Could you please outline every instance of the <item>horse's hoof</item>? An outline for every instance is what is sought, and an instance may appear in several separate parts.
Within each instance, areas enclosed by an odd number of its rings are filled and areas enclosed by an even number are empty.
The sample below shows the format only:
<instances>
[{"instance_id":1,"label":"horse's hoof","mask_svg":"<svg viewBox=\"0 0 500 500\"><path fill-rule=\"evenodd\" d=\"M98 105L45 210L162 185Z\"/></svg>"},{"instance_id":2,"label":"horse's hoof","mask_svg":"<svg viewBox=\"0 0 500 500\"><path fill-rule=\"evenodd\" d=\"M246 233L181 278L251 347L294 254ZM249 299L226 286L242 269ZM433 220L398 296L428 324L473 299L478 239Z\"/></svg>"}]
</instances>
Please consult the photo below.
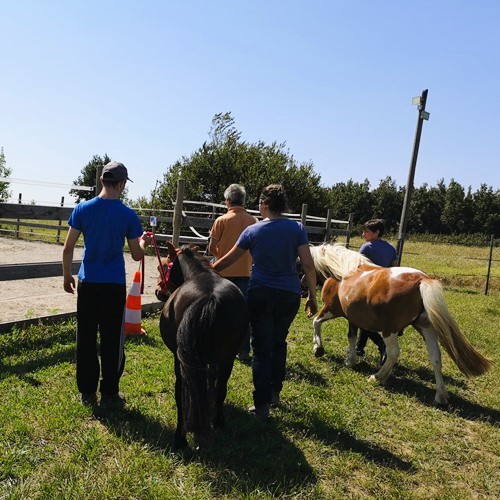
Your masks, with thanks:
<instances>
[{"instance_id":1,"label":"horse's hoof","mask_svg":"<svg viewBox=\"0 0 500 500\"><path fill-rule=\"evenodd\" d=\"M355 357L354 359L350 358L346 358L345 361L345 366L349 367L350 368L354 367L357 363L357 359Z\"/></svg>"},{"instance_id":2,"label":"horse's hoof","mask_svg":"<svg viewBox=\"0 0 500 500\"><path fill-rule=\"evenodd\" d=\"M313 353L314 351L315 357L319 357L323 356L325 352L323 347L321 346L314 346Z\"/></svg>"},{"instance_id":3,"label":"horse's hoof","mask_svg":"<svg viewBox=\"0 0 500 500\"><path fill-rule=\"evenodd\" d=\"M449 402L447 400L441 401L437 401L435 398L433 404L436 408L440 409L444 409L448 407L449 406Z\"/></svg>"},{"instance_id":4,"label":"horse's hoof","mask_svg":"<svg viewBox=\"0 0 500 500\"><path fill-rule=\"evenodd\" d=\"M433 402L434 406L438 408L444 408L448 406L449 405L449 401L447 396L440 396L436 395Z\"/></svg>"},{"instance_id":5,"label":"horse's hoof","mask_svg":"<svg viewBox=\"0 0 500 500\"><path fill-rule=\"evenodd\" d=\"M380 385L378 384L383 385L385 384L375 376L377 375L372 375L368 377L368 381L373 384Z\"/></svg>"}]
</instances>

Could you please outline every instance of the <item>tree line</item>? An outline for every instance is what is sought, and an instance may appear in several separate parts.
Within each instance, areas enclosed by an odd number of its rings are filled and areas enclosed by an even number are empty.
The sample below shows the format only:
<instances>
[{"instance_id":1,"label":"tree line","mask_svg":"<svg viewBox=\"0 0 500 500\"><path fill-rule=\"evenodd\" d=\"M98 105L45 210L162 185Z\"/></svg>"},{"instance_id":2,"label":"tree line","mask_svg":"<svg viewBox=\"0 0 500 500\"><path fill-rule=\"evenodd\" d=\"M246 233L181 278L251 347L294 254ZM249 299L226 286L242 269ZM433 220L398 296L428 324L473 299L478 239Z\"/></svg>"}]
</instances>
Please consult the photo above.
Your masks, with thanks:
<instances>
[{"instance_id":1,"label":"tree line","mask_svg":"<svg viewBox=\"0 0 500 500\"><path fill-rule=\"evenodd\" d=\"M406 187L399 187L390 176L380 181L379 185L373 189L367 179L362 182L350 180L325 187L312 162L297 162L284 143L246 142L235 126L235 121L230 112L215 114L206 141L189 156L184 156L166 168L162 181L157 181L149 196L145 196L132 200L125 198L128 204L134 207L165 209L172 209L176 198L177 180L185 179L185 199L218 203L223 202L223 192L229 184L236 182L244 185L247 191L247 207L256 209L262 188L271 183L283 183L289 202L288 212L298 213L305 202L308 206L308 214L324 216L330 208L333 218L345 220L352 214L354 225L359 226L371 218L382 218L386 220L388 233L396 233L399 225ZM435 186L423 185L414 189L409 213L407 234L439 234L446 235L481 234L498 236L500 232L500 190L483 184L474 193L470 187L466 189L453 179L446 185L442 178ZM73 182L78 185L94 185L98 166L109 163L110 157L106 154L101 157L96 154L82 170L81 175ZM93 196L92 192L70 191L71 195L77 198L77 202ZM0 157L0 174L8 172L2 150Z\"/></svg>"},{"instance_id":2,"label":"tree line","mask_svg":"<svg viewBox=\"0 0 500 500\"><path fill-rule=\"evenodd\" d=\"M223 192L230 183L237 182L244 185L247 191L247 207L256 208L262 187L271 183L282 183L287 193L290 212L300 212L303 203L308 204L308 214L325 216L327 209L331 209L333 218L345 220L352 214L354 225L360 225L373 217L386 219L388 232L396 233L399 225L406 188L397 186L391 177L384 178L376 188L372 190L368 179L360 183L352 180L335 184L329 187L322 185L320 175L316 173L312 162L297 162L284 143L267 144L261 141L249 143L241 139L241 132L236 129L231 113L214 115L209 133L209 140L189 156L181 158L168 168L150 196L142 198L133 203L137 206L159 208L173 208L178 178L185 179L185 198L198 201L223 202ZM500 234L500 190L481 184L480 188L473 193L470 187L466 190L457 182L452 179L447 186L442 178L436 186L423 185L413 190L407 233L453 234Z\"/></svg>"}]
</instances>

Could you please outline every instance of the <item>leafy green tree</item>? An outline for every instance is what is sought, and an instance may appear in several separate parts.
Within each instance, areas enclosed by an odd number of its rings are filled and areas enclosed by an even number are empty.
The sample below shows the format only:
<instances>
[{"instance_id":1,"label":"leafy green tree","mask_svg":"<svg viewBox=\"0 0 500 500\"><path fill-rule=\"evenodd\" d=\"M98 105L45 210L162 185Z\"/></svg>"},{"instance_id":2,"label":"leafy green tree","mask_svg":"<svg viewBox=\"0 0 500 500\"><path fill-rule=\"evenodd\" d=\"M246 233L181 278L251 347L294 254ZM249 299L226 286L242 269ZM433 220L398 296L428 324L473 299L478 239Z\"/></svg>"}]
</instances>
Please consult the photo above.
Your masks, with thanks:
<instances>
[{"instance_id":1,"label":"leafy green tree","mask_svg":"<svg viewBox=\"0 0 500 500\"><path fill-rule=\"evenodd\" d=\"M427 233L434 234L439 234L443 232L443 225L441 222L441 215L444 205L446 187L442 179L436 187L430 187L426 184L424 184L413 191L408 222L408 232L423 234Z\"/></svg>"},{"instance_id":2,"label":"leafy green tree","mask_svg":"<svg viewBox=\"0 0 500 500\"><path fill-rule=\"evenodd\" d=\"M168 168L158 189L151 193L151 200L156 199L156 208L171 209L176 200L177 181L182 178L185 182L185 199L218 203L223 202L223 194L228 185L236 182L245 186L247 193L247 206L256 208L261 189L271 183L282 183L287 191L291 211L300 211L302 203L308 203L308 213L324 212L326 207L325 189L320 186L320 176L315 173L311 163L297 164L284 145L279 143L265 144L262 140L255 143L248 143L241 140L241 133L235 128L234 119L229 112L218 114L214 116L209 134L209 140L188 157L183 157Z\"/></svg>"},{"instance_id":3,"label":"leafy green tree","mask_svg":"<svg viewBox=\"0 0 500 500\"><path fill-rule=\"evenodd\" d=\"M452 178L445 195L444 206L441 215L441 220L445 227L445 231L449 234L455 234L468 233L472 225L472 198L469 190L467 197L463 187Z\"/></svg>"},{"instance_id":4,"label":"leafy green tree","mask_svg":"<svg viewBox=\"0 0 500 500\"><path fill-rule=\"evenodd\" d=\"M80 176L73 183L77 185L90 186L95 186L96 182L96 176L98 167L103 166L110 162L111 160L107 154L102 157L94 155L90 162L88 162L82 170ZM76 202L78 203L82 201L91 199L95 196L95 192L91 191L84 191L70 190L69 194L76 197Z\"/></svg>"},{"instance_id":5,"label":"leafy green tree","mask_svg":"<svg viewBox=\"0 0 500 500\"><path fill-rule=\"evenodd\" d=\"M500 190L493 191L493 189L485 184L481 184L480 188L472 195L473 201L473 228L471 228L472 232L479 232L485 234L492 234L498 237L500 230Z\"/></svg>"},{"instance_id":6,"label":"leafy green tree","mask_svg":"<svg viewBox=\"0 0 500 500\"><path fill-rule=\"evenodd\" d=\"M333 217L342 220L347 220L350 214L352 214L354 224L356 225L367 220L371 217L372 209L372 195L370 191L370 183L366 178L362 183L354 182L351 178L349 181L337 183L327 190L327 201L328 205L332 210Z\"/></svg>"},{"instance_id":7,"label":"leafy green tree","mask_svg":"<svg viewBox=\"0 0 500 500\"><path fill-rule=\"evenodd\" d=\"M386 220L386 232L395 232L400 221L402 208L404 199L404 189L397 186L395 181L389 176L381 180L379 186L371 192L372 208L370 218L380 218Z\"/></svg>"},{"instance_id":8,"label":"leafy green tree","mask_svg":"<svg viewBox=\"0 0 500 500\"><path fill-rule=\"evenodd\" d=\"M0 177L8 177L12 174L12 169L8 168L6 164L6 161L3 148L0 148ZM0 200L7 200L11 196L12 192L8 188L10 183L6 182L0 182Z\"/></svg>"}]
</instances>

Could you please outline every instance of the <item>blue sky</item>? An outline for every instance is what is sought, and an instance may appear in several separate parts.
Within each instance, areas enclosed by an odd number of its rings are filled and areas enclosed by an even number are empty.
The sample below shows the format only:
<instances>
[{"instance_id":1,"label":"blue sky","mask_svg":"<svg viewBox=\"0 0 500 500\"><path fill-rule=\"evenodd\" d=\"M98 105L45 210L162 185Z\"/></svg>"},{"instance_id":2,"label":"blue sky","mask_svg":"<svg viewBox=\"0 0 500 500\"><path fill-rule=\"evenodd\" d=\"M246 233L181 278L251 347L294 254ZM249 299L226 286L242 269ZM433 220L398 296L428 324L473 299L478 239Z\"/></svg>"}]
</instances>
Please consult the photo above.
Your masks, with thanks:
<instances>
[{"instance_id":1,"label":"blue sky","mask_svg":"<svg viewBox=\"0 0 500 500\"><path fill-rule=\"evenodd\" d=\"M436 185L441 178L477 189L482 182L499 190L500 88L500 2L496 0L422 0L416 3L397 0L217 1L0 0L0 107L0 142L13 178L69 184L78 177L85 164L97 153L124 162L134 183L129 185L129 197L148 196L169 166L183 156L189 156L207 139L213 115L230 110L245 141L285 142L297 161L312 161L325 186L351 179L361 182L368 177L373 189L388 175L400 186L406 185L418 113L410 100L429 88L427 107L431 119L424 124L414 185ZM15 198L20 191L25 201L57 202L68 189L12 184Z\"/></svg>"}]
</instances>

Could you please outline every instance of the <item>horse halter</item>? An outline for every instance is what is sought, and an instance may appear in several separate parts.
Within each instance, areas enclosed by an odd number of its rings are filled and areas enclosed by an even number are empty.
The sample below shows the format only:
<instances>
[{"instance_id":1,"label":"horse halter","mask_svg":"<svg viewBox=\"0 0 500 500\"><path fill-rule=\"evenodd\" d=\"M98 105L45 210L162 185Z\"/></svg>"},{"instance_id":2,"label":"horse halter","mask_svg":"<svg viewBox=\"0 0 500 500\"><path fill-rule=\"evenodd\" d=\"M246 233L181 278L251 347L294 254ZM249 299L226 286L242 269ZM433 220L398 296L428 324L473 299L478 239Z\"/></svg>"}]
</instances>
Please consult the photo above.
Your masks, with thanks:
<instances>
[{"instance_id":1,"label":"horse halter","mask_svg":"<svg viewBox=\"0 0 500 500\"><path fill-rule=\"evenodd\" d=\"M161 264L160 271L162 280L161 281L161 290L167 290L171 293L181 285L177 284L172 278L172 271L173 267L179 256L182 252L179 250L173 260L166 265ZM165 267L167 268L165 272Z\"/></svg>"}]
</instances>

